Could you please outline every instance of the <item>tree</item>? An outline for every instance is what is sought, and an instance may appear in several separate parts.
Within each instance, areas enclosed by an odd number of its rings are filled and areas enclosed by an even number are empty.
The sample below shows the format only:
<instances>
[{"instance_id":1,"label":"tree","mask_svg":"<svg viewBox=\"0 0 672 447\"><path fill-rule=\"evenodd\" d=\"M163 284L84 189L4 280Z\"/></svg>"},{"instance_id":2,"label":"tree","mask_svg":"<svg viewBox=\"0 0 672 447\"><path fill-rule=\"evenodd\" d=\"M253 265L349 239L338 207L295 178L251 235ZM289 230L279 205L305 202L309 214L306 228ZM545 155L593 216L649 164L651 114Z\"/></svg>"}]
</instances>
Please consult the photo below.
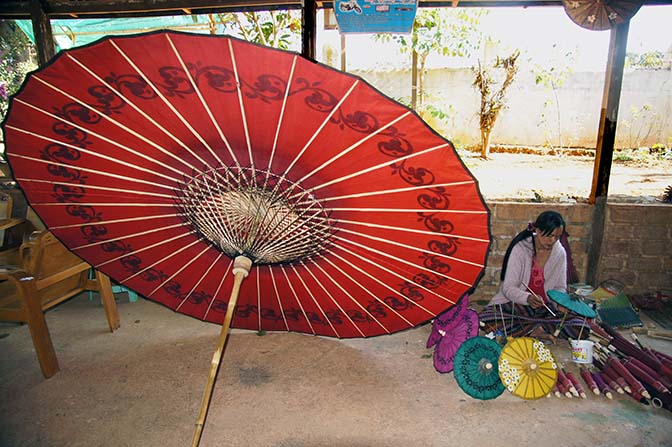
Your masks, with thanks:
<instances>
[{"instance_id":1,"label":"tree","mask_svg":"<svg viewBox=\"0 0 672 447\"><path fill-rule=\"evenodd\" d=\"M561 106L559 92L564 83L573 72L572 66L576 57L573 51L568 51L561 55L555 54L555 58L545 65L536 64L532 71L535 76L535 85L542 85L553 93L553 100L544 102L544 109L548 108L553 104L555 107L555 117L559 149L563 148L561 113ZM549 126L548 119L545 113L541 116L541 124ZM548 143L552 148L551 138L552 132L548 128ZM557 52L557 47L554 43L553 47Z\"/></svg>"},{"instance_id":2,"label":"tree","mask_svg":"<svg viewBox=\"0 0 672 447\"><path fill-rule=\"evenodd\" d=\"M665 65L665 55L663 52L655 50L639 54L641 53L626 52L626 57L625 64L627 68L635 69L654 70L663 69Z\"/></svg>"},{"instance_id":3,"label":"tree","mask_svg":"<svg viewBox=\"0 0 672 447\"><path fill-rule=\"evenodd\" d=\"M248 41L263 45L286 50L300 43L301 19L300 12L292 10L286 11L255 11L235 13L223 13L212 16L212 24L220 24L224 26L225 32Z\"/></svg>"},{"instance_id":4,"label":"tree","mask_svg":"<svg viewBox=\"0 0 672 447\"><path fill-rule=\"evenodd\" d=\"M498 117L500 112L506 107L505 98L507 89L511 85L518 70L517 61L520 54L520 50L515 50L511 55L505 58L500 58L498 55L492 69L500 69L504 71L504 78L496 89L498 81L493 77L492 70L483 67L480 62L477 68L474 68L475 76L474 85L480 93L481 98L479 114L479 122L481 134L481 157L487 159L489 154L491 132Z\"/></svg>"},{"instance_id":5,"label":"tree","mask_svg":"<svg viewBox=\"0 0 672 447\"><path fill-rule=\"evenodd\" d=\"M28 38L16 25L13 21L3 21L0 21L0 121L3 120L8 108L8 97L14 94L21 86L27 73L37 68L34 47Z\"/></svg>"},{"instance_id":6,"label":"tree","mask_svg":"<svg viewBox=\"0 0 672 447\"><path fill-rule=\"evenodd\" d=\"M478 28L481 16L488 12L481 9L470 10L463 8L422 8L418 12L410 35L400 34L379 34L374 37L384 42L392 41L398 43L400 53L411 53L412 57L413 79L413 87L411 107L422 113L424 105L425 91L425 68L428 57L433 54L455 57L465 57L469 55L480 47L481 34Z\"/></svg>"}]
</instances>

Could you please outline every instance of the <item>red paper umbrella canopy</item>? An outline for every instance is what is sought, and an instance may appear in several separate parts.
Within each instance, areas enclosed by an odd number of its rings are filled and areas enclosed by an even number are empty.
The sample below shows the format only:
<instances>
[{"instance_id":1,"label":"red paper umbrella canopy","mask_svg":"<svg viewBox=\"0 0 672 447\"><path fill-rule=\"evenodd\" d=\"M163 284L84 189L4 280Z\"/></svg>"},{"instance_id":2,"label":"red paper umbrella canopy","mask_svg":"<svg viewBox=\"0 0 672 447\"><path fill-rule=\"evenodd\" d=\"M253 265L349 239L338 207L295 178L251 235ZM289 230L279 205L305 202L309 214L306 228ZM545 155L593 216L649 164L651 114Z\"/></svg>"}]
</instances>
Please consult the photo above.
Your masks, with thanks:
<instances>
[{"instance_id":1,"label":"red paper umbrella canopy","mask_svg":"<svg viewBox=\"0 0 672 447\"><path fill-rule=\"evenodd\" d=\"M32 74L12 102L4 127L7 155L15 177L33 207L51 231L75 253L120 283L177 311L214 323L222 323L233 283L232 260L242 254L254 263L241 288L232 327L260 330L285 330L340 337L362 337L394 332L425 322L451 306L480 279L489 247L489 214L473 177L462 164L451 143L436 134L410 110L388 98L358 78L334 70L291 53L265 48L227 37L161 32L105 39L85 47L62 52L48 66Z\"/></svg>"}]
</instances>

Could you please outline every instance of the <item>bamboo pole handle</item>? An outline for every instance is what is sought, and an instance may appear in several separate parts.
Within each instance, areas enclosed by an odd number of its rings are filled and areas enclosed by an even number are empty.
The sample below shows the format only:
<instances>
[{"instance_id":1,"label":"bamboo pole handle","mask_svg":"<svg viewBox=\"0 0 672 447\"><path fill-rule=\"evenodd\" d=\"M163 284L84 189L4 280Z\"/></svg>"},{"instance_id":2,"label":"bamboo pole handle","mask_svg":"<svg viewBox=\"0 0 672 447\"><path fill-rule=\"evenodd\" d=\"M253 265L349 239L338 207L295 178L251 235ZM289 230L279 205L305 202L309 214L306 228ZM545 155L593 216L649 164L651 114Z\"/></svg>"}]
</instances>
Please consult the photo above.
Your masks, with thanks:
<instances>
[{"instance_id":1,"label":"bamboo pole handle","mask_svg":"<svg viewBox=\"0 0 672 447\"><path fill-rule=\"evenodd\" d=\"M243 256L238 256L234 262L233 272L235 276L230 298L228 303L226 315L221 329L216 350L213 355L208 379L202 400L199 416L196 425L194 435L192 442L192 447L196 447L199 445L213 390L215 381L223 353L230 329L231 320L232 320L239 294L241 284L244 278L247 277L251 266L251 261L247 258Z\"/></svg>"}]
</instances>

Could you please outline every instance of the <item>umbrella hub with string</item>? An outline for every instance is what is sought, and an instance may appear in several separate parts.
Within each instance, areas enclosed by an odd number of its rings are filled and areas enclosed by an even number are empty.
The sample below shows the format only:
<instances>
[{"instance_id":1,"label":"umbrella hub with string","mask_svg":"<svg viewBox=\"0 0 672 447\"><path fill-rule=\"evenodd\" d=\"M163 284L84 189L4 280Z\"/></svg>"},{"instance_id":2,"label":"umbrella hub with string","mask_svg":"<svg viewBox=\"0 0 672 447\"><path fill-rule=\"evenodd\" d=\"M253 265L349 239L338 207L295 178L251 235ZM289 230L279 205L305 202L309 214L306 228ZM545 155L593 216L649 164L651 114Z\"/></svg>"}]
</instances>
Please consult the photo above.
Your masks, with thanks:
<instances>
[{"instance_id":1,"label":"umbrella hub with string","mask_svg":"<svg viewBox=\"0 0 672 447\"><path fill-rule=\"evenodd\" d=\"M493 364L491 360L487 359L484 358L479 361L479 368L482 374L489 374L493 369Z\"/></svg>"},{"instance_id":2,"label":"umbrella hub with string","mask_svg":"<svg viewBox=\"0 0 672 447\"><path fill-rule=\"evenodd\" d=\"M298 262L318 254L329 245L329 241L335 230L324 207L311 193L284 177L251 168L221 166L216 169L208 169L187 178L177 186L177 205L191 226L225 254L234 259L232 272L235 277L234 284L216 350L213 356L209 377L203 397L192 445L197 447L201 436L216 377L237 303L241 284L248 275L253 264L276 264Z\"/></svg>"},{"instance_id":3,"label":"umbrella hub with string","mask_svg":"<svg viewBox=\"0 0 672 447\"><path fill-rule=\"evenodd\" d=\"M242 255L252 260L253 264L270 264L289 263L307 259L321 252L328 246L335 229L324 206L313 194L282 176L249 168L232 168L224 166L217 169L211 169L198 173L178 184L177 205L194 228L208 240L231 258Z\"/></svg>"}]
</instances>

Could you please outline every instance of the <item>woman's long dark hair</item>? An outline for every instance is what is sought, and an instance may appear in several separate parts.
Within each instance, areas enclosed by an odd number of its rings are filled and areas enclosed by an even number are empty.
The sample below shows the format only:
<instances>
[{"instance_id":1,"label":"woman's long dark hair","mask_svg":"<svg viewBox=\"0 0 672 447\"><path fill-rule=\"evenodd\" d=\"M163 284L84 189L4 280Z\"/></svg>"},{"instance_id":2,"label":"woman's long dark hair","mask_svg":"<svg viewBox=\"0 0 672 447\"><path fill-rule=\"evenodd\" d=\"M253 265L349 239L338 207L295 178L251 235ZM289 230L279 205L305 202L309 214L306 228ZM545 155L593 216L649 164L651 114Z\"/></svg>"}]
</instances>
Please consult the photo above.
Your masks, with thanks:
<instances>
[{"instance_id":1,"label":"woman's long dark hair","mask_svg":"<svg viewBox=\"0 0 672 447\"><path fill-rule=\"evenodd\" d=\"M527 228L516 235L512 240L507 249L504 257L500 276L500 280L504 280L505 275L510 254L515 245L522 240L530 237L535 234L535 229L545 236L549 235L557 228L562 227L564 234L566 224L561 214L555 211L545 211L538 216L534 224L530 223ZM534 238L532 238L533 248L536 255L536 247Z\"/></svg>"}]
</instances>

